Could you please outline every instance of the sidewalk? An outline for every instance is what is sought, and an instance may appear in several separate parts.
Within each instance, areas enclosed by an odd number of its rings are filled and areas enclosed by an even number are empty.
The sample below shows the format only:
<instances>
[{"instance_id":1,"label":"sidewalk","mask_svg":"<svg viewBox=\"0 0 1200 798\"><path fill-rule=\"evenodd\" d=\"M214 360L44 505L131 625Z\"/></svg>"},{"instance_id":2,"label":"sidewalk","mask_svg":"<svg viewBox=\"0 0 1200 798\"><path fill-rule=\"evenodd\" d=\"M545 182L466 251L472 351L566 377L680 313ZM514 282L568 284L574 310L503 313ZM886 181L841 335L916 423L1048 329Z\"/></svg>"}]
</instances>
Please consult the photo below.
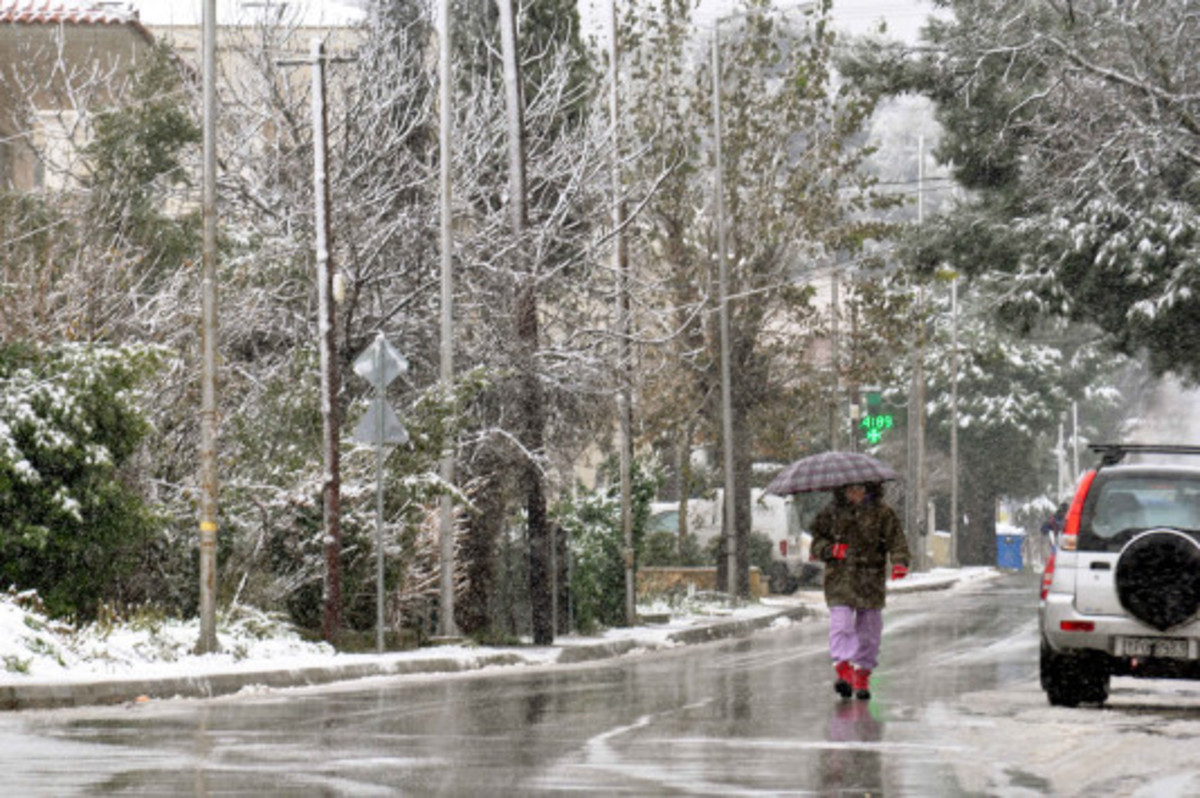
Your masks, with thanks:
<instances>
[{"instance_id":1,"label":"sidewalk","mask_svg":"<svg viewBox=\"0 0 1200 798\"><path fill-rule=\"evenodd\" d=\"M328 654L317 657L285 657L209 664L200 656L189 662L133 674L107 677L85 674L75 678L8 680L0 685L0 710L42 709L144 702L148 700L178 698L207 698L255 689L300 687L373 677L477 671L485 668L580 663L746 635L782 623L790 623L826 614L821 590L808 589L789 596L769 596L757 604L707 615L693 615L608 631L598 637L562 636L552 646L490 647L451 645L380 654ZM888 585L890 594L951 588L962 579L961 571L938 575L924 574Z\"/></svg>"}]
</instances>

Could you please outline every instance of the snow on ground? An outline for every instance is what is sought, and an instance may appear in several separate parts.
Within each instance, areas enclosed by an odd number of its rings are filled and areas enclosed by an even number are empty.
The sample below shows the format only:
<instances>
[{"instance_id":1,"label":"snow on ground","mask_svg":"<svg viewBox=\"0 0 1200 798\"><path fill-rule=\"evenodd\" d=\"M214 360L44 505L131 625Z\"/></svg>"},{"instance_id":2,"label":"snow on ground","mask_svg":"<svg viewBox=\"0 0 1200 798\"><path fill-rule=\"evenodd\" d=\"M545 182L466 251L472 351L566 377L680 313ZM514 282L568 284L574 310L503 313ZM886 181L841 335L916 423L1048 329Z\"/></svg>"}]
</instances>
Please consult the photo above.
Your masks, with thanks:
<instances>
[{"instance_id":1,"label":"snow on ground","mask_svg":"<svg viewBox=\"0 0 1200 798\"><path fill-rule=\"evenodd\" d=\"M1103 795L1139 798L1194 798L1200 794L1200 773L1196 766L1196 740L1200 733L1200 687L1194 681L1113 678L1109 698L1102 710L1086 705L1077 708L1051 707L1035 677L991 690L975 691L928 707L925 722L935 730L929 744L938 746L938 757L953 769L962 794L1012 796L1047 795ZM1029 662L1037 661L1036 639L1029 644Z\"/></svg>"},{"instance_id":2,"label":"snow on ground","mask_svg":"<svg viewBox=\"0 0 1200 798\"><path fill-rule=\"evenodd\" d=\"M220 615L216 624L220 653L197 656L193 651L199 636L199 619L178 620L148 613L121 623L96 623L80 628L49 619L42 611L35 592L10 592L0 596L0 685L89 681L108 678L152 678L252 671L268 668L300 668L363 661L380 655L340 653L326 643L308 641L278 618L244 607ZM730 603L723 594L704 594L670 603L657 601L637 607L644 625L609 629L591 636L571 635L557 637L554 647L521 647L523 662L554 662L563 648L612 641L634 640L647 646L668 646L672 635L689 628L732 620L748 620L773 615L802 604L824 609L820 590L807 590L791 596L770 596L755 602ZM958 570L943 569L911 574L904 582L890 583L894 589L911 589L943 582L962 584L995 575L992 568L969 568ZM385 655L391 657L477 660L491 649L465 644L436 646ZM780 619L776 626L788 626L788 619Z\"/></svg>"}]
</instances>

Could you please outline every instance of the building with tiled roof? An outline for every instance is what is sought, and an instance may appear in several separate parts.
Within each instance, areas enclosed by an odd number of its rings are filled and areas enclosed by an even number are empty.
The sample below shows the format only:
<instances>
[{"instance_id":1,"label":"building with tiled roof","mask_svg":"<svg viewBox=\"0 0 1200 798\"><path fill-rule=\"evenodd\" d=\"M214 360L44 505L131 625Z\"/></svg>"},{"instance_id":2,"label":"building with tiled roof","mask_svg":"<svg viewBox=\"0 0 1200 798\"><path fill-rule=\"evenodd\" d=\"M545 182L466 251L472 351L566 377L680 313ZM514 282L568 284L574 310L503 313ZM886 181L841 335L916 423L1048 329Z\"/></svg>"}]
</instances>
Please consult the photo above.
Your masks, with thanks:
<instances>
[{"instance_id":1,"label":"building with tiled roof","mask_svg":"<svg viewBox=\"0 0 1200 798\"><path fill-rule=\"evenodd\" d=\"M138 22L138 12L127 3L103 2L72 2L68 0L3 0L0 4L0 23L40 24L123 25Z\"/></svg>"},{"instance_id":2,"label":"building with tiled roof","mask_svg":"<svg viewBox=\"0 0 1200 798\"><path fill-rule=\"evenodd\" d=\"M129 4L80 0L0 0L0 187L25 190L63 188L79 173L78 154L88 135L88 115L109 102L113 88L123 82L140 57L153 45L153 38Z\"/></svg>"},{"instance_id":3,"label":"building with tiled roof","mask_svg":"<svg viewBox=\"0 0 1200 798\"><path fill-rule=\"evenodd\" d=\"M101 109L144 52L157 41L168 43L195 80L201 73L199 0L0 0L0 187L25 191L66 187L79 172L78 158L88 134L87 115ZM269 93L259 85L265 80L288 80L291 92L306 92L311 79L306 69L278 68L270 78L260 68L264 59L291 60L308 58L313 38L324 39L329 53L352 52L360 40L363 11L323 0L217 0L217 59L222 90L241 98Z\"/></svg>"}]
</instances>

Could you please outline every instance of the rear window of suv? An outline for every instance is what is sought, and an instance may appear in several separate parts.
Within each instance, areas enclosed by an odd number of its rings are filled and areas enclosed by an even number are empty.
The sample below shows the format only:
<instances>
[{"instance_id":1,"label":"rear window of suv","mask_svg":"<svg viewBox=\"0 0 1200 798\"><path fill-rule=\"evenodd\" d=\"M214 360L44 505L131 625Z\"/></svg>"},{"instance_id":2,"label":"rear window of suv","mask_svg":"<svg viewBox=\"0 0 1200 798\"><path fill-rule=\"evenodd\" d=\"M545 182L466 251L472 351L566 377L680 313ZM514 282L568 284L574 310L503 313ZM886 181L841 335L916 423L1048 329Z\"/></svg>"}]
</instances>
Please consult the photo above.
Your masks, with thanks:
<instances>
[{"instance_id":1,"label":"rear window of suv","mask_svg":"<svg viewBox=\"0 0 1200 798\"><path fill-rule=\"evenodd\" d=\"M1116 470L1106 472L1102 469L1088 494L1081 519L1079 549L1096 551L1118 551L1140 531L1153 528L1171 528L1200 534L1200 472L1121 473Z\"/></svg>"}]
</instances>

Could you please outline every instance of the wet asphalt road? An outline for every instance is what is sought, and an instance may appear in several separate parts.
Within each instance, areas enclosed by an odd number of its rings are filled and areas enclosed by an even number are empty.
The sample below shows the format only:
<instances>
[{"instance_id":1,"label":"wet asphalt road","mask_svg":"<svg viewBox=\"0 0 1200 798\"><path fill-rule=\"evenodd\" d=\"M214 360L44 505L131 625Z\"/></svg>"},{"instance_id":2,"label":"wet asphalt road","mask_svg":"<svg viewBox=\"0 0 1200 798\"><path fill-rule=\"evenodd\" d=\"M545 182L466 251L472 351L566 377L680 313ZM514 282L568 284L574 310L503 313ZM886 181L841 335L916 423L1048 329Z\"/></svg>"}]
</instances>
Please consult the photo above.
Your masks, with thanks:
<instances>
[{"instance_id":1,"label":"wet asphalt road","mask_svg":"<svg viewBox=\"0 0 1200 798\"><path fill-rule=\"evenodd\" d=\"M965 693L1036 680L1036 580L1017 574L948 591L894 596L886 612L883 654L871 701L843 701L833 694L824 618L812 619L743 639L588 665L510 669L481 674L383 679L324 688L116 707L22 713L0 718L0 767L11 795L431 795L464 796L591 795L896 795L951 796L964 794L946 761L947 735L928 720L940 705Z\"/></svg>"}]
</instances>

